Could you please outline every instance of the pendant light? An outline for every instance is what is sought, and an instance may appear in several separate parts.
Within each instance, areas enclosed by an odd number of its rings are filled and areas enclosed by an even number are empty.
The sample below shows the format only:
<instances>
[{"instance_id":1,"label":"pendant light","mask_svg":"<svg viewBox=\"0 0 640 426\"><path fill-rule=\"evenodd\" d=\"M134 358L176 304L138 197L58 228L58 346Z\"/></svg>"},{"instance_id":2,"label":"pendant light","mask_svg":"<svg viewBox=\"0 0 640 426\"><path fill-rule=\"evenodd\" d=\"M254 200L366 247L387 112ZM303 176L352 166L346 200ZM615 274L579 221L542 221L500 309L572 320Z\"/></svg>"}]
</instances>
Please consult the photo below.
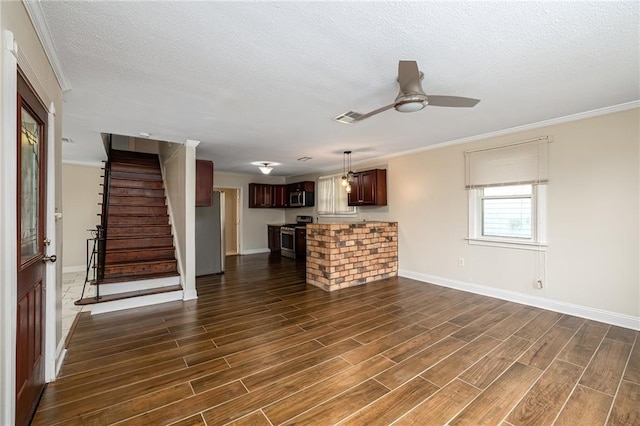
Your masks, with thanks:
<instances>
[{"instance_id":1,"label":"pendant light","mask_svg":"<svg viewBox=\"0 0 640 426\"><path fill-rule=\"evenodd\" d=\"M341 179L341 184L345 189L347 193L351 193L351 183L354 174L351 170L351 155L352 151L344 151L343 156L343 175ZM348 172L347 170L348 167Z\"/></svg>"},{"instance_id":2,"label":"pendant light","mask_svg":"<svg viewBox=\"0 0 640 426\"><path fill-rule=\"evenodd\" d=\"M350 156L351 152L352 151L344 151L343 154L343 174L341 178L341 184L343 187L347 187L348 183L347 173L346 164L346 160L347 156Z\"/></svg>"}]
</instances>

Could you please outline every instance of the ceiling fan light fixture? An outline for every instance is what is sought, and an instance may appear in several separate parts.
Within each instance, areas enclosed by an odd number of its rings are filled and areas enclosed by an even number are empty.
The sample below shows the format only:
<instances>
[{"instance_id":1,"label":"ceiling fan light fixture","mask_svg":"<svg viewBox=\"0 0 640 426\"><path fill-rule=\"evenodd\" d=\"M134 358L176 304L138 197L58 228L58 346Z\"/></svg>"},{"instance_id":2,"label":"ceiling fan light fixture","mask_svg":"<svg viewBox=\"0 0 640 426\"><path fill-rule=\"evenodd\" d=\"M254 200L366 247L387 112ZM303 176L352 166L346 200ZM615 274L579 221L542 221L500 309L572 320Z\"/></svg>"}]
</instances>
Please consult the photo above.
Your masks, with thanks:
<instances>
[{"instance_id":1,"label":"ceiling fan light fixture","mask_svg":"<svg viewBox=\"0 0 640 426\"><path fill-rule=\"evenodd\" d=\"M399 112L407 113L410 112L415 112L421 110L428 104L428 100L426 95L420 94L411 94L407 95L402 95L397 98L394 104L394 108Z\"/></svg>"}]
</instances>

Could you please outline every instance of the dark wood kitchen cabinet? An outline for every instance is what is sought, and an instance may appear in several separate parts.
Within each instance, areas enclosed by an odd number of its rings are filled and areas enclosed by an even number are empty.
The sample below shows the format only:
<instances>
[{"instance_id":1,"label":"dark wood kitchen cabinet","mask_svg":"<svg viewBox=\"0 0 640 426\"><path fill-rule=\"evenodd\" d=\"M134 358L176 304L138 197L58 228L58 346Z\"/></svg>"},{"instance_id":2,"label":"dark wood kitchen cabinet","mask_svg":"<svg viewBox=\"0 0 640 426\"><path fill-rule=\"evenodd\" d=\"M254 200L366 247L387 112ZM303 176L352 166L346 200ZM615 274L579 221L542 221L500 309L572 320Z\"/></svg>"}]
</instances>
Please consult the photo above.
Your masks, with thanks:
<instances>
[{"instance_id":1,"label":"dark wood kitchen cabinet","mask_svg":"<svg viewBox=\"0 0 640 426\"><path fill-rule=\"evenodd\" d=\"M211 206L213 193L213 175L214 165L212 161L200 160L196 160L196 191L195 198L197 207L204 206Z\"/></svg>"},{"instance_id":2,"label":"dark wood kitchen cabinet","mask_svg":"<svg viewBox=\"0 0 640 426\"><path fill-rule=\"evenodd\" d=\"M299 192L303 191L308 192L314 192L315 188L315 182L311 181L304 181L302 182L298 182L290 184L287 185L289 193L290 192Z\"/></svg>"},{"instance_id":3,"label":"dark wood kitchen cabinet","mask_svg":"<svg viewBox=\"0 0 640 426\"><path fill-rule=\"evenodd\" d=\"M271 253L279 253L281 249L280 235L281 225L268 225L268 247Z\"/></svg>"},{"instance_id":4,"label":"dark wood kitchen cabinet","mask_svg":"<svg viewBox=\"0 0 640 426\"><path fill-rule=\"evenodd\" d=\"M387 206L386 173L386 169L375 169L354 173L353 179L351 183L352 190L348 198L348 205L353 206Z\"/></svg>"},{"instance_id":5,"label":"dark wood kitchen cabinet","mask_svg":"<svg viewBox=\"0 0 640 426\"><path fill-rule=\"evenodd\" d=\"M306 259L306 230L303 226L302 228L295 228L295 259Z\"/></svg>"},{"instance_id":6,"label":"dark wood kitchen cabinet","mask_svg":"<svg viewBox=\"0 0 640 426\"><path fill-rule=\"evenodd\" d=\"M272 185L268 184L250 183L249 186L249 208L265 208L272 207Z\"/></svg>"},{"instance_id":7,"label":"dark wood kitchen cabinet","mask_svg":"<svg viewBox=\"0 0 640 426\"><path fill-rule=\"evenodd\" d=\"M288 189L287 185L281 184L276 185L272 185L272 207L279 208L288 207Z\"/></svg>"}]
</instances>

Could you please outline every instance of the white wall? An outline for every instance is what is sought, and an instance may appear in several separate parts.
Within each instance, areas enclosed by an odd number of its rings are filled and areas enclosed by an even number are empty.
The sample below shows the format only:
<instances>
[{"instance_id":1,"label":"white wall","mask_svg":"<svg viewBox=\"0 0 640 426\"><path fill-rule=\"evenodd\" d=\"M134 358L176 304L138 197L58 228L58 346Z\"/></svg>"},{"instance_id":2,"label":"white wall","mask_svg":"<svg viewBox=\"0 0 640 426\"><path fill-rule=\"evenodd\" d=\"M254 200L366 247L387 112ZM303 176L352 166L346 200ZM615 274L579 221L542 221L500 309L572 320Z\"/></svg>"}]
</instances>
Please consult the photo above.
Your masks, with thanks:
<instances>
[{"instance_id":1,"label":"white wall","mask_svg":"<svg viewBox=\"0 0 640 426\"><path fill-rule=\"evenodd\" d=\"M399 222L399 266L406 273L421 274L509 291L559 302L635 317L640 317L639 234L639 188L639 110L635 109L465 144L446 147L389 159L389 215ZM493 247L471 246L463 239L467 236L467 194L464 188L464 150L505 144L546 135L553 138L550 148L550 181L548 185L548 251L545 259L538 252ZM539 274L546 275L545 286L541 291L533 285ZM465 258L465 267L458 267L459 257Z\"/></svg>"},{"instance_id":2,"label":"white wall","mask_svg":"<svg viewBox=\"0 0 640 426\"><path fill-rule=\"evenodd\" d=\"M282 184L286 182L283 177L222 172L218 172L214 170L214 186L217 188L236 188L240 189L241 201L242 206L240 219L241 221L241 254L253 253L268 250L267 229L267 224L283 224L285 221L285 216L284 209L271 208L248 208L249 200L248 183L257 183Z\"/></svg>"},{"instance_id":3,"label":"white wall","mask_svg":"<svg viewBox=\"0 0 640 426\"><path fill-rule=\"evenodd\" d=\"M92 236L88 229L94 229L101 222L98 215L101 211L102 189L100 185L103 181L101 167L93 165L62 164L62 205L65 223L62 239L63 248L62 265L65 270L83 270L86 266L86 240Z\"/></svg>"},{"instance_id":4,"label":"white wall","mask_svg":"<svg viewBox=\"0 0 640 426\"><path fill-rule=\"evenodd\" d=\"M171 217L172 228L176 245L176 255L180 271L182 284L186 299L197 297L195 287L195 147L173 143L159 143L159 158L163 174L166 195Z\"/></svg>"}]
</instances>

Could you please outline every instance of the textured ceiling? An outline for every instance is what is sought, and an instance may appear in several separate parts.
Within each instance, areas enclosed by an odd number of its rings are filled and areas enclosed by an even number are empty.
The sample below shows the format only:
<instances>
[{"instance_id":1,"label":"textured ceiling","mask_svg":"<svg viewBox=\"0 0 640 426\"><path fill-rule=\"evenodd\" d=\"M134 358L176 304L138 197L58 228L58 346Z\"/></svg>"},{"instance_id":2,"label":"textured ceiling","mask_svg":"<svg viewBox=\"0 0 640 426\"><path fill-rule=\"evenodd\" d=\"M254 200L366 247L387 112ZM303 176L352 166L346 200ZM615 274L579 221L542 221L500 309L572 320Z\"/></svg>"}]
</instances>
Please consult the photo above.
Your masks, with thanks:
<instances>
[{"instance_id":1,"label":"textured ceiling","mask_svg":"<svg viewBox=\"0 0 640 426\"><path fill-rule=\"evenodd\" d=\"M46 1L40 3L58 58L72 88L65 93L63 136L73 139L74 144L64 144L63 159L93 161L104 159L99 132L136 136L143 131L154 139L178 142L200 140L197 157L215 161L217 170L258 173L252 161L273 161L282 163L272 174L287 176L342 167L342 150L353 150L353 162L639 100L640 96L639 2L183 2ZM399 59L416 60L425 77L423 86L427 94L467 96L482 99L474 109L428 107L418 113L404 114L391 110L354 125L342 125L331 118L350 109L363 113L392 102L397 93L397 68ZM314 158L306 163L295 161L304 155Z\"/></svg>"}]
</instances>

